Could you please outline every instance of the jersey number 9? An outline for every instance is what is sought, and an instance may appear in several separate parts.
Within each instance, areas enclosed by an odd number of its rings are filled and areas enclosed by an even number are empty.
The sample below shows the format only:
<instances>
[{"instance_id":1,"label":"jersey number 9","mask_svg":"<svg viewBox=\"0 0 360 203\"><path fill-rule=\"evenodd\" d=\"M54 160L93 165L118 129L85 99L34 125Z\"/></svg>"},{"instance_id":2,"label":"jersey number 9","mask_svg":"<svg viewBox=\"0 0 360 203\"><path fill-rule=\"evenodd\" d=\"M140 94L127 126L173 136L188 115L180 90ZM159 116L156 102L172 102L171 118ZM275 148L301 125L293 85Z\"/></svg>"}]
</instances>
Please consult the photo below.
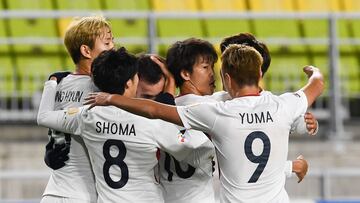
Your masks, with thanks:
<instances>
[{"instance_id":1,"label":"jersey number 9","mask_svg":"<svg viewBox=\"0 0 360 203\"><path fill-rule=\"evenodd\" d=\"M267 135L263 132L259 131L255 131L255 132L250 133L245 140L244 149L246 156L250 161L254 163L258 163L258 165L255 171L250 178L248 182L249 183L256 183L262 173L268 161L270 153L271 145L270 141ZM252 145L255 139L259 138L263 143L263 149L262 153L258 156L254 154L252 149Z\"/></svg>"}]
</instances>

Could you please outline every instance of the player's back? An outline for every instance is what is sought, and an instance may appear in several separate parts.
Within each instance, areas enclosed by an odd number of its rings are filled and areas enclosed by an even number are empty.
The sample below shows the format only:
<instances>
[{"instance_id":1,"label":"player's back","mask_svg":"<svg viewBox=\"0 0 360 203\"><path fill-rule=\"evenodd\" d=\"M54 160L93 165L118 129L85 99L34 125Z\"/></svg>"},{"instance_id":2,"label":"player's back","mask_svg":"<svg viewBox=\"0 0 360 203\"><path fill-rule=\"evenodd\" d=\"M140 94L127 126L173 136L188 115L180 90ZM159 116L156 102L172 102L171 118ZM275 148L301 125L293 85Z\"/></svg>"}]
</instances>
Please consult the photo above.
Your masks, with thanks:
<instances>
[{"instance_id":1,"label":"player's back","mask_svg":"<svg viewBox=\"0 0 360 203\"><path fill-rule=\"evenodd\" d=\"M269 93L259 96L250 96L236 98L230 101L204 104L182 107L178 107L178 111L183 122L187 129L191 127L208 133L212 135L212 140L216 149L221 173L220 178L221 183L220 192L220 202L288 202L288 197L284 188L285 180L285 175L284 171L288 150L288 138L291 125L301 114L305 113L307 106L307 100L305 95L301 90L297 93L288 93L280 96L276 96Z\"/></svg>"},{"instance_id":2,"label":"player's back","mask_svg":"<svg viewBox=\"0 0 360 203\"><path fill-rule=\"evenodd\" d=\"M214 196L212 170L212 159L215 155L215 149L209 138L202 132L194 130L190 130L186 131L193 136L197 136L202 138L203 142L198 151L208 157L207 161L201 163L198 167L194 167L183 161L179 161L167 153L161 150L160 160L159 160L161 179L161 183L164 188L164 196L165 202L174 203L190 203L192 202L197 203L204 202L208 203L215 202ZM187 105L200 102L206 100L213 101L205 97L192 94L188 94L176 98L175 101L176 105Z\"/></svg>"},{"instance_id":3,"label":"player's back","mask_svg":"<svg viewBox=\"0 0 360 203\"><path fill-rule=\"evenodd\" d=\"M84 200L91 202L96 202L96 198L95 183L88 156L83 141L80 137L76 136L71 138L70 151L68 155L69 159L62 168L52 171L48 184L44 192L44 195L49 195L72 198ZM67 109L70 107L78 107L82 106L83 100L89 93L94 91L95 87L92 82L90 76L84 75L76 75L70 74L59 83L56 89L55 106L55 110ZM65 142L65 135L62 133L53 131L51 136L55 138L55 143L61 143Z\"/></svg>"},{"instance_id":4,"label":"player's back","mask_svg":"<svg viewBox=\"0 0 360 203\"><path fill-rule=\"evenodd\" d=\"M289 103L284 97L267 94L262 96L250 96L241 98L237 98L219 105L219 117L214 125L214 134L216 134L213 139L214 144L219 150L218 157L221 170L221 177L222 185L221 198L224 202L241 200L245 202L283 202L289 201L284 187L285 181L284 168L287 157L288 149L288 137L291 125L294 121L299 113L294 113L291 109L293 104ZM303 106L298 106L298 112L306 110L306 101Z\"/></svg>"},{"instance_id":5,"label":"player's back","mask_svg":"<svg viewBox=\"0 0 360 203\"><path fill-rule=\"evenodd\" d=\"M96 179L96 184L99 197L99 202L163 202L162 192L160 187L154 176L154 170L158 162L156 155L157 147L168 151L180 159L187 156L190 151L184 150L183 145L178 138L179 130L175 125L158 120L150 120L127 112L112 106L108 107L96 107L84 113L82 117L82 130L81 134L88 149Z\"/></svg>"}]
</instances>

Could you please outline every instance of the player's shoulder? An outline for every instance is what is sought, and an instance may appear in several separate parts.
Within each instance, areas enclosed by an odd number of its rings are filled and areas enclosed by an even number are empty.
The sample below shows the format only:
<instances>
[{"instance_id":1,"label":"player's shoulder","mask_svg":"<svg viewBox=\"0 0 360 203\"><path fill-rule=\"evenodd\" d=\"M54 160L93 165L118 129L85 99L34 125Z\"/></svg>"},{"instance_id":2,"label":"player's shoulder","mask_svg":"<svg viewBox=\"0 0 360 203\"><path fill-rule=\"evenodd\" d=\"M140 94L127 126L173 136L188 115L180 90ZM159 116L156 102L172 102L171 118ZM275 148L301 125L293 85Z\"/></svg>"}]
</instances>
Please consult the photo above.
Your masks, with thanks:
<instances>
[{"instance_id":1,"label":"player's shoulder","mask_svg":"<svg viewBox=\"0 0 360 203\"><path fill-rule=\"evenodd\" d=\"M89 75L81 74L71 74L67 75L65 78L64 77L62 81L68 82L71 81L88 81L90 80L91 82L91 77Z\"/></svg>"},{"instance_id":2,"label":"player's shoulder","mask_svg":"<svg viewBox=\"0 0 360 203\"><path fill-rule=\"evenodd\" d=\"M70 74L67 76L59 83L58 88L59 89L72 89L74 88L78 90L83 90L81 89L88 90L96 90L95 86L92 81L91 77L87 75L80 75Z\"/></svg>"}]
</instances>

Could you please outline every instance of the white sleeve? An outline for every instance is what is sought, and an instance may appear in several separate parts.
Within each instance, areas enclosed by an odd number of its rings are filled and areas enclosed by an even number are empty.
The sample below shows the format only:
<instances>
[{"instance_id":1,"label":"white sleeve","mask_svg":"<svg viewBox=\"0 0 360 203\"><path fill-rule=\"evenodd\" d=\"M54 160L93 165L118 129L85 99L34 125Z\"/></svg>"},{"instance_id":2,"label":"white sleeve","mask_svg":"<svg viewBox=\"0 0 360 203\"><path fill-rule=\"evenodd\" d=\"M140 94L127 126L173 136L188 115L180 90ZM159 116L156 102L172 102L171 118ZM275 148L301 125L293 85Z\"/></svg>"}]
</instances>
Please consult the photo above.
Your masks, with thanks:
<instances>
[{"instance_id":1,"label":"white sleeve","mask_svg":"<svg viewBox=\"0 0 360 203\"><path fill-rule=\"evenodd\" d=\"M285 111L289 117L289 119L290 117L294 123L296 119L302 115L304 115L306 112L308 104L307 99L305 93L301 90L300 90L294 93L286 93L281 95L280 97L283 101L283 105L285 106Z\"/></svg>"},{"instance_id":2,"label":"white sleeve","mask_svg":"<svg viewBox=\"0 0 360 203\"><path fill-rule=\"evenodd\" d=\"M188 149L193 149L191 153L182 161L191 165L196 168L203 165L204 162L207 163L212 160L212 159L215 155L215 150L213 145L209 138L202 132L201 131L191 130L186 130L186 132L182 134L182 140Z\"/></svg>"},{"instance_id":3,"label":"white sleeve","mask_svg":"<svg viewBox=\"0 0 360 203\"><path fill-rule=\"evenodd\" d=\"M294 123L292 124L290 133L294 133L294 132L298 134L301 134L302 135L307 133L306 123L305 122L304 116L303 114L301 115L297 118L296 119Z\"/></svg>"},{"instance_id":4,"label":"white sleeve","mask_svg":"<svg viewBox=\"0 0 360 203\"><path fill-rule=\"evenodd\" d=\"M45 82L45 84L40 104L37 119L37 123L42 126L57 130L66 133L80 135L80 131L81 113L84 108L69 108L68 110L64 110L54 111L56 88L57 84L56 81L51 80Z\"/></svg>"},{"instance_id":5,"label":"white sleeve","mask_svg":"<svg viewBox=\"0 0 360 203\"><path fill-rule=\"evenodd\" d=\"M182 129L182 127L163 121L158 120L159 124L156 128L154 125L154 132L153 132L155 139L157 143L160 148L161 149L169 153L173 156L178 160L181 161L185 159L194 149L191 145L187 144L188 140L181 135L185 132Z\"/></svg>"},{"instance_id":6,"label":"white sleeve","mask_svg":"<svg viewBox=\"0 0 360 203\"><path fill-rule=\"evenodd\" d=\"M218 102L216 103L201 103L192 105L184 106L177 106L177 111L181 119L183 124L186 129L193 129L201 131L212 135L211 131L215 122L217 118L218 112L217 108L216 108L219 103Z\"/></svg>"},{"instance_id":7,"label":"white sleeve","mask_svg":"<svg viewBox=\"0 0 360 203\"><path fill-rule=\"evenodd\" d=\"M287 160L285 164L285 174L287 178L290 178L292 175L292 161Z\"/></svg>"}]
</instances>

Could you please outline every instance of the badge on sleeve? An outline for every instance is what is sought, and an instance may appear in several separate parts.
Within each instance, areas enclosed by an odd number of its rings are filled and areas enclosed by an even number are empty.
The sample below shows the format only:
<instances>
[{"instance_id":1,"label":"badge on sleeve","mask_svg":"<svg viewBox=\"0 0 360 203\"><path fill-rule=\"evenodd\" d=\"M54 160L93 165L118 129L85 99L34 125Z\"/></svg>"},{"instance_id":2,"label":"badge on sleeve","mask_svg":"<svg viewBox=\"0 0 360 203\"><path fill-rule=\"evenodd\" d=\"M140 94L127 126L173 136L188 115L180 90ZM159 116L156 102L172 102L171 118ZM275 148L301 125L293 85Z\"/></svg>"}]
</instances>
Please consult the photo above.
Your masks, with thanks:
<instances>
[{"instance_id":1,"label":"badge on sleeve","mask_svg":"<svg viewBox=\"0 0 360 203\"><path fill-rule=\"evenodd\" d=\"M70 108L67 110L67 114L70 115L71 115L75 114L79 112L79 108Z\"/></svg>"}]
</instances>

